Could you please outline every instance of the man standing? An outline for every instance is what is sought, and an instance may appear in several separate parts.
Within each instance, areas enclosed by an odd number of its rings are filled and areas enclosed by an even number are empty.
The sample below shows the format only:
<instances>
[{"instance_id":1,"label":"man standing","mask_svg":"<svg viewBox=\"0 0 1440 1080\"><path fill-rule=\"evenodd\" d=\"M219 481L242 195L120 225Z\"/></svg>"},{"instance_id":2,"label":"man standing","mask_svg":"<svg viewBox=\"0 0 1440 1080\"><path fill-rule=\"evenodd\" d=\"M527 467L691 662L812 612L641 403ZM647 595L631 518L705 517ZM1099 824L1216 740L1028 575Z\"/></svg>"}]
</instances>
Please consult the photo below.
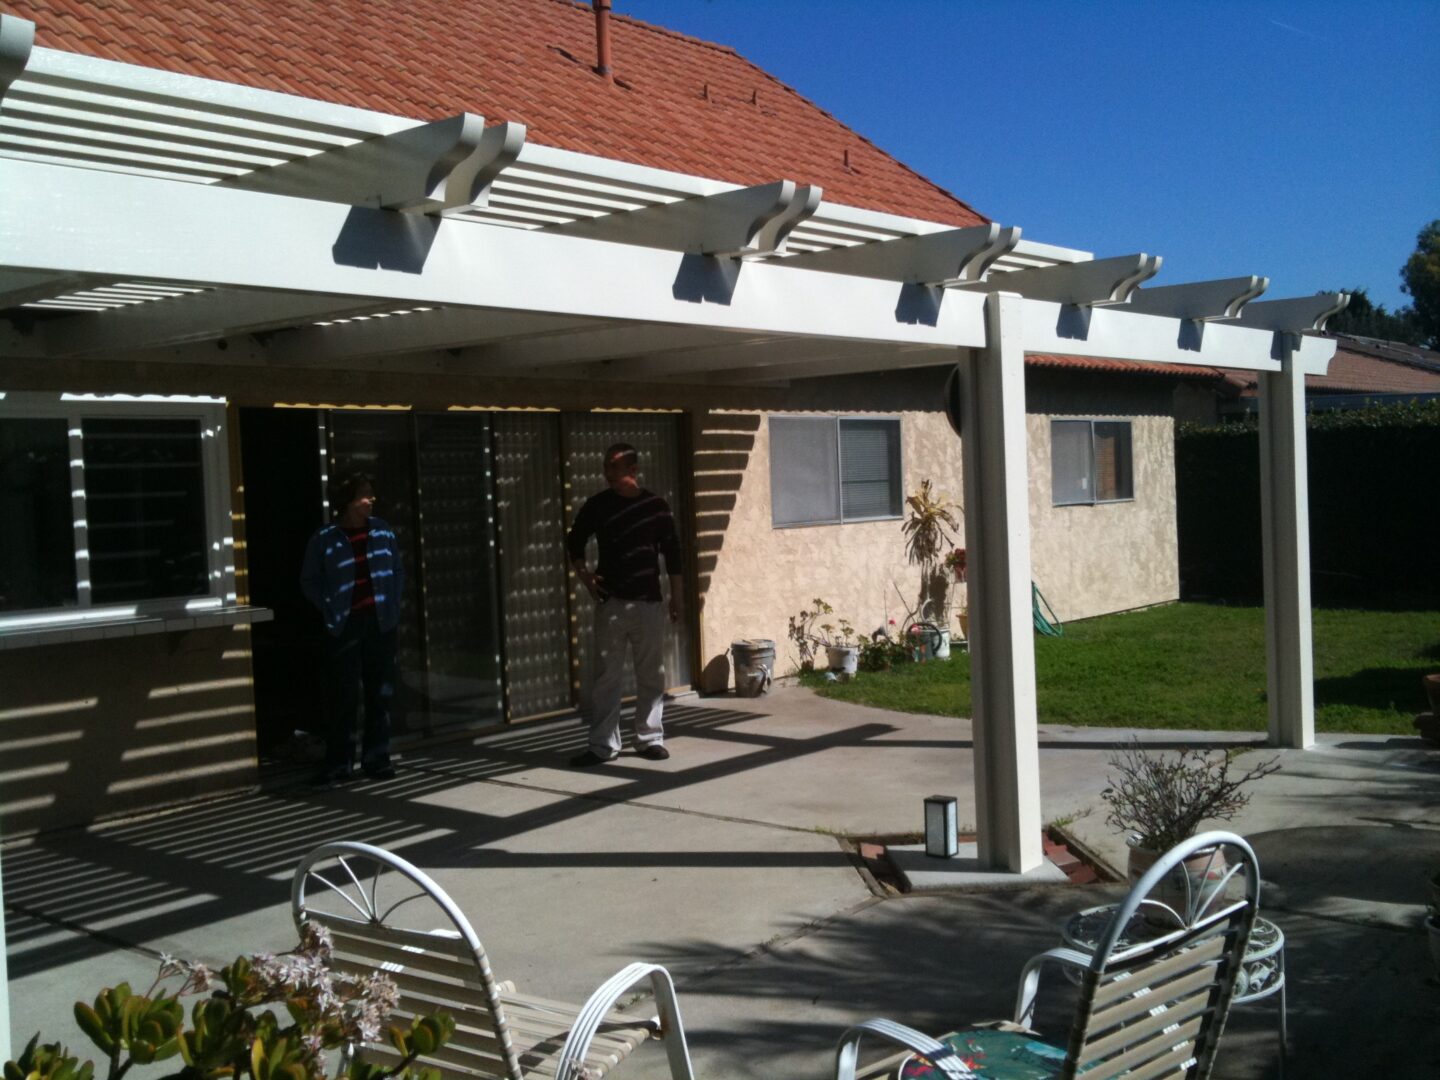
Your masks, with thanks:
<instances>
[{"instance_id":1,"label":"man standing","mask_svg":"<svg viewBox=\"0 0 1440 1080\"><path fill-rule=\"evenodd\" d=\"M396 537L387 523L373 515L375 500L373 480L359 472L345 479L337 488L338 517L312 535L305 554L300 583L303 594L322 614L328 632L326 686L327 758L316 782L326 784L351 779L360 687L365 695L361 766L368 777L383 779L395 776L389 753L390 725L389 705L396 687L396 641L403 584L403 569Z\"/></svg>"},{"instance_id":2,"label":"man standing","mask_svg":"<svg viewBox=\"0 0 1440 1080\"><path fill-rule=\"evenodd\" d=\"M632 653L637 693L633 730L640 757L662 761L670 756L663 742L662 716L664 687L663 651L666 613L660 586L659 556L663 556L670 581L668 615L671 623L679 620L679 598L683 587L681 555L672 511L663 498L638 484L638 451L628 444L618 443L605 450L603 468L608 488L585 501L565 541L574 572L597 604L595 615L595 647L598 668L593 694L588 750L570 761L575 768L595 766L616 759L622 745L619 726L623 664L627 647ZM599 558L595 573L585 563L585 545L592 534L598 539Z\"/></svg>"}]
</instances>

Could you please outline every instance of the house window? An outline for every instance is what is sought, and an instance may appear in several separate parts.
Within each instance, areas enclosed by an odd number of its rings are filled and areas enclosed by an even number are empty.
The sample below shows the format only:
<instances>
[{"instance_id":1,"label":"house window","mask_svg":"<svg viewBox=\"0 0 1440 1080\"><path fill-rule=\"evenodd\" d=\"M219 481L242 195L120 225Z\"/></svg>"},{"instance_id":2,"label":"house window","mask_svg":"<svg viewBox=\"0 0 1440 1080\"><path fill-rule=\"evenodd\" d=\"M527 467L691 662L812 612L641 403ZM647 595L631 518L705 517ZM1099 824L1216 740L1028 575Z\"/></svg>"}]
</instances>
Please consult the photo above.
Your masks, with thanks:
<instances>
[{"instance_id":1,"label":"house window","mask_svg":"<svg viewBox=\"0 0 1440 1080\"><path fill-rule=\"evenodd\" d=\"M778 527L899 518L902 506L899 418L772 417L769 422L772 502L772 524Z\"/></svg>"},{"instance_id":2,"label":"house window","mask_svg":"<svg viewBox=\"0 0 1440 1080\"><path fill-rule=\"evenodd\" d=\"M216 608L234 600L234 573L229 542L226 467L223 431L224 404L190 399L141 400L70 395L0 394L0 631L59 625L69 621Z\"/></svg>"},{"instance_id":3,"label":"house window","mask_svg":"<svg viewBox=\"0 0 1440 1080\"><path fill-rule=\"evenodd\" d=\"M1133 499L1132 439L1130 421L1053 420L1051 424L1052 474L1052 500L1055 505L1090 504Z\"/></svg>"}]
</instances>

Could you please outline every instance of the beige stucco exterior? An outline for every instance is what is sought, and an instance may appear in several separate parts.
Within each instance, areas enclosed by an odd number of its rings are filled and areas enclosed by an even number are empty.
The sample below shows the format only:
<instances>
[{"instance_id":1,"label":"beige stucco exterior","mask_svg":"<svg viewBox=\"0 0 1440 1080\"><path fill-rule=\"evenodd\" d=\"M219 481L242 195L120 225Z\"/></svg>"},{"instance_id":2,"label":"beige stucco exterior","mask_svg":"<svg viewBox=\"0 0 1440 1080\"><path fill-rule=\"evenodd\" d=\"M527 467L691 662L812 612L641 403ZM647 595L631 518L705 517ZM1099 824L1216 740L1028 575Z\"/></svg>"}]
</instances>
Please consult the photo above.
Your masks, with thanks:
<instances>
[{"instance_id":1,"label":"beige stucco exterior","mask_svg":"<svg viewBox=\"0 0 1440 1080\"><path fill-rule=\"evenodd\" d=\"M1064 622L1176 600L1179 596L1178 541L1175 505L1174 422L1168 411L1172 384L1159 378L1129 379L1033 371L1026 390L1031 412L1028 423L1033 577ZM1075 418L1129 420L1132 425L1134 500L1093 505L1054 506L1051 496L1051 419Z\"/></svg>"},{"instance_id":2,"label":"beige stucco exterior","mask_svg":"<svg viewBox=\"0 0 1440 1080\"><path fill-rule=\"evenodd\" d=\"M248 627L243 625L0 650L0 719L4 719L4 739L0 743L0 811L7 838L130 811L239 790L256 783L255 723Z\"/></svg>"},{"instance_id":3,"label":"beige stucco exterior","mask_svg":"<svg viewBox=\"0 0 1440 1080\"><path fill-rule=\"evenodd\" d=\"M944 371L929 370L819 381L785 392L774 408L757 411L714 409L695 414L697 535L702 603L702 661L707 689L718 689L728 645L734 638L776 638L780 670L793 669L799 657L785 637L789 618L822 597L864 634L904 618L919 594L919 570L907 564L900 520L784 528L771 527L768 418L777 414L889 415L901 417L903 485L908 495L927 477L951 501L962 502L961 446L939 408ZM1067 621L1174 600L1179 596L1174 490L1173 421L1168 410L1173 384L1167 379L1033 371L1027 377L1029 462L1033 576L1061 619ZM1131 420L1135 499L1094 506L1053 506L1051 497L1050 420L1061 416Z\"/></svg>"}]
</instances>

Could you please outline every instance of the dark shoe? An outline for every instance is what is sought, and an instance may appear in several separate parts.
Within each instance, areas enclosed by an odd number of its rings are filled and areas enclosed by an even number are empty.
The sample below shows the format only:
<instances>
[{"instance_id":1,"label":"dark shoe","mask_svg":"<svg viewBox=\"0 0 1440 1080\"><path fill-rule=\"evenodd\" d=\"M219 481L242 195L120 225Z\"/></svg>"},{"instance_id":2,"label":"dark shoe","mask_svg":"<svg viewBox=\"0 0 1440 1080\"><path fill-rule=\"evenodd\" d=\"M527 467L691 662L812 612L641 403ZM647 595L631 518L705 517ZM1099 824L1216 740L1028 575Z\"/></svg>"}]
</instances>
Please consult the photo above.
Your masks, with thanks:
<instances>
[{"instance_id":1,"label":"dark shoe","mask_svg":"<svg viewBox=\"0 0 1440 1080\"><path fill-rule=\"evenodd\" d=\"M387 780L395 778L396 774L395 768L391 765L387 765L377 768L366 768L364 771L366 778L376 780Z\"/></svg>"},{"instance_id":2,"label":"dark shoe","mask_svg":"<svg viewBox=\"0 0 1440 1080\"><path fill-rule=\"evenodd\" d=\"M671 755L666 747L658 742L647 746L639 751L639 756L646 759L656 761L669 759Z\"/></svg>"},{"instance_id":3,"label":"dark shoe","mask_svg":"<svg viewBox=\"0 0 1440 1080\"><path fill-rule=\"evenodd\" d=\"M579 768L587 768L609 763L615 759L611 757L605 757L597 754L592 750L588 750L583 753L570 759L569 766Z\"/></svg>"},{"instance_id":4,"label":"dark shoe","mask_svg":"<svg viewBox=\"0 0 1440 1080\"><path fill-rule=\"evenodd\" d=\"M312 786L323 789L350 782L353 778L353 774L349 769L337 768L326 768L312 777L311 782Z\"/></svg>"}]
</instances>

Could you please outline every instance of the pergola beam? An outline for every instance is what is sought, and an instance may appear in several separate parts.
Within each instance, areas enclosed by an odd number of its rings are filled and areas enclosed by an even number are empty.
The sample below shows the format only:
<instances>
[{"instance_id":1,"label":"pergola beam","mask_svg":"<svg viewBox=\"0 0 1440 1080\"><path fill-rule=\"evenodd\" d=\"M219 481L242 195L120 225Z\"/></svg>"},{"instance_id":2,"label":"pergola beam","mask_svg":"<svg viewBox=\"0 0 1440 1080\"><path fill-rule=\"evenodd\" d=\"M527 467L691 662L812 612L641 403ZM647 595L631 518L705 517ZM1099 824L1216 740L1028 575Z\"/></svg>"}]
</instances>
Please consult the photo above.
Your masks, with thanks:
<instances>
[{"instance_id":1,"label":"pergola beam","mask_svg":"<svg viewBox=\"0 0 1440 1080\"><path fill-rule=\"evenodd\" d=\"M688 253L734 258L756 258L782 252L792 230L819 208L823 192L819 187L782 181L583 219L547 228L547 232Z\"/></svg>"},{"instance_id":2,"label":"pergola beam","mask_svg":"<svg viewBox=\"0 0 1440 1080\"><path fill-rule=\"evenodd\" d=\"M1157 274L1162 262L1161 256L1138 254L992 274L986 281L960 287L988 292L1004 291L1017 293L1025 298L1081 306L1124 304L1140 284Z\"/></svg>"},{"instance_id":3,"label":"pergola beam","mask_svg":"<svg viewBox=\"0 0 1440 1080\"><path fill-rule=\"evenodd\" d=\"M992 224L942 231L795 255L790 257L790 263L796 267L877 278L904 283L941 286L980 281L996 260L1014 250L1022 236L1019 227L1004 227Z\"/></svg>"},{"instance_id":4,"label":"pergola beam","mask_svg":"<svg viewBox=\"0 0 1440 1080\"><path fill-rule=\"evenodd\" d=\"M1134 312L1197 321L1235 318L1245 306L1268 288L1269 278L1257 276L1246 276L1233 278L1138 289L1133 292L1126 304L1126 309Z\"/></svg>"},{"instance_id":5,"label":"pergola beam","mask_svg":"<svg viewBox=\"0 0 1440 1080\"><path fill-rule=\"evenodd\" d=\"M434 214L455 208L486 205L493 180L520 155L526 132L524 124L508 122L487 129L481 116L465 113L246 173L221 182L226 187L415 213Z\"/></svg>"},{"instance_id":6,"label":"pergola beam","mask_svg":"<svg viewBox=\"0 0 1440 1080\"><path fill-rule=\"evenodd\" d=\"M1348 305L1350 297L1346 293L1326 292L1312 296L1264 301L1248 305L1237 317L1226 322L1243 327L1285 333L1300 333L1308 331L1322 332L1326 322Z\"/></svg>"},{"instance_id":7,"label":"pergola beam","mask_svg":"<svg viewBox=\"0 0 1440 1080\"><path fill-rule=\"evenodd\" d=\"M114 280L179 280L209 287L306 291L394 301L396 306L462 306L735 330L973 346L983 340L982 296L952 293L931 323L897 319L894 283L788 268L782 262L734 264L732 274L719 275L677 252L558 234L367 209L308 199L0 158L0 231L6 265L24 270L96 273Z\"/></svg>"}]
</instances>

